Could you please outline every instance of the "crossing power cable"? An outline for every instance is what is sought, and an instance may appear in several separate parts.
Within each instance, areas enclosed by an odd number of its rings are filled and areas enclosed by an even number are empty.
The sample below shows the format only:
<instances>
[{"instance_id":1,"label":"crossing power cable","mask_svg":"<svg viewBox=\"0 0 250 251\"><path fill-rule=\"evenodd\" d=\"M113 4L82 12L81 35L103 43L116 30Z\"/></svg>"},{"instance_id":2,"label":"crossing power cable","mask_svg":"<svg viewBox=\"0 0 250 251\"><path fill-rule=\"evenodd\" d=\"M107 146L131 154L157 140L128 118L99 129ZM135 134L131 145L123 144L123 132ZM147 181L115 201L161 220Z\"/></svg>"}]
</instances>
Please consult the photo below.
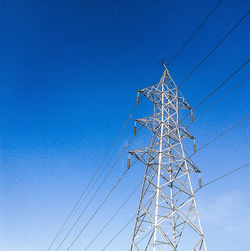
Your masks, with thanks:
<instances>
[{"instance_id":1,"label":"crossing power cable","mask_svg":"<svg viewBox=\"0 0 250 251\"><path fill-rule=\"evenodd\" d=\"M196 109L209 98L217 91L228 81L245 66L248 62L247 60L244 64L243 64L235 71L224 81L217 87L204 99L193 109L193 111ZM228 132L242 123L250 117L248 115L247 117L243 119L236 124L232 126L232 127L223 132L217 136L201 147L197 149L195 153L190 156L190 157L192 156L203 148L205 147L216 140L224 135ZM216 103L218 103L218 102L235 88L239 86L242 82L246 80L246 78L244 78L232 88L225 94L221 97L219 98L221 99L216 100ZM203 114L209 110L208 108ZM215 104L214 102L213 105ZM197 117L196 118L197 120Z\"/></svg>"},{"instance_id":2,"label":"crossing power cable","mask_svg":"<svg viewBox=\"0 0 250 251\"><path fill-rule=\"evenodd\" d=\"M99 181L98 179L102 176L105 170L109 164L112 160L115 154L119 149L119 146L118 146L114 153L110 157L106 165L106 166L103 167L97 178L95 182L92 182L92 184L89 189L89 191L95 191L94 190L94 188ZM83 198L78 207L78 209L80 209L84 202L91 193L92 192L88 192L90 193L85 194L84 198ZM68 225L72 225L71 224L73 220L74 219L71 219L68 224ZM97 192L99 191L102 185L96 190L98 190ZM86 210L88 206L86 206L86 209L85 207L84 211ZM115 161L119 162L117 161L121 158L118 158L119 159ZM75 216L77 213L78 212L75 212ZM83 211L82 213L84 213ZM127 150L127 147L126 148ZM111 171L112 173L112 170ZM89 202L88 203L89 205Z\"/></svg>"},{"instance_id":3,"label":"crossing power cable","mask_svg":"<svg viewBox=\"0 0 250 251\"><path fill-rule=\"evenodd\" d=\"M92 215L88 221L83 227L76 237L75 238L71 243L67 249L67 251L71 248L79 237L95 216L113 192L122 180L128 171L137 161L137 159L130 167L126 169L115 184L109 192L101 203Z\"/></svg>"},{"instance_id":4,"label":"crossing power cable","mask_svg":"<svg viewBox=\"0 0 250 251\"><path fill-rule=\"evenodd\" d=\"M234 76L246 65L248 64L249 60L248 60L239 67L227 78L218 86L205 98L193 109L193 111L195 110L209 98L224 85ZM224 131L220 134L216 136L216 137L212 139L207 143L201 147L196 150L196 152L191 155L190 156L189 158L205 147L219 138L223 136L230 131L248 119L249 119L249 116L248 116L243 119L228 129ZM194 120L199 119L197 118L205 114L210 108L221 100L232 91L246 80L249 76L247 76L240 81L223 95L223 96L218 99L204 111L197 116ZM178 124L182 122L187 116L178 123ZM191 123L188 125L189 126Z\"/></svg>"},{"instance_id":5,"label":"crossing power cable","mask_svg":"<svg viewBox=\"0 0 250 251\"><path fill-rule=\"evenodd\" d=\"M115 212L105 224L101 229L95 236L84 250L84 251L88 250L88 249L100 235L111 222L121 210L127 203L135 193L138 189L141 186L142 182L140 182L133 191L129 195L126 199L122 204Z\"/></svg>"},{"instance_id":6,"label":"crossing power cable","mask_svg":"<svg viewBox=\"0 0 250 251\"><path fill-rule=\"evenodd\" d=\"M112 160L115 154L119 149L119 148L121 145L120 143L120 145L116 147L116 149L110 157L106 165L107 166L104 166L101 170L101 171L98 176L95 182L92 182L91 186L89 186L89 192L85 194L84 198L81 199L83 200L79 203L78 208L78 210L90 194L90 191L93 191L95 186L98 182L98 180L103 174L105 170L109 164ZM135 109L134 109L128 119L126 123L127 123L130 118L131 118L133 113ZM73 219L71 219L68 224L69 225L70 225ZM137 105L138 107L139 101L138 99L136 107ZM144 100L142 99L141 98L140 103ZM127 148L128 147L124 148L127 149ZM76 213L75 214L76 216Z\"/></svg>"},{"instance_id":7,"label":"crossing power cable","mask_svg":"<svg viewBox=\"0 0 250 251\"><path fill-rule=\"evenodd\" d=\"M89 200L87 204L81 212L77 219L74 222L70 229L67 233L63 239L60 243L56 250L59 250L62 245L66 239L72 231L75 226L79 220L80 220L84 213L99 191L108 178L112 172L114 168L117 164L127 149L134 138L135 136L134 134L130 139L128 143L112 166L111 167L109 171L103 179L101 183L98 187L94 194L92 196Z\"/></svg>"},{"instance_id":8,"label":"crossing power cable","mask_svg":"<svg viewBox=\"0 0 250 251\"><path fill-rule=\"evenodd\" d=\"M106 249L114 240L125 228L129 225L136 216L138 214L136 214L131 217L133 218L129 218L131 219L122 227L122 229L110 240L102 250L102 251ZM146 203L147 204L150 200Z\"/></svg>"},{"instance_id":9,"label":"crossing power cable","mask_svg":"<svg viewBox=\"0 0 250 251\"><path fill-rule=\"evenodd\" d=\"M238 171L248 166L250 163L247 163L243 165L223 175L208 182L203 185L194 192L196 192L209 185L225 177Z\"/></svg>"},{"instance_id":10,"label":"crossing power cable","mask_svg":"<svg viewBox=\"0 0 250 251\"><path fill-rule=\"evenodd\" d=\"M192 110L194 111L196 109L209 98L228 81L237 73L247 64L248 64L249 60L248 60L242 65L233 73L220 85L208 96L199 104ZM246 18L249 13L248 11L237 24L233 27L229 33L227 33L225 37L220 41L219 45L217 43L216 49L217 49L220 44L224 41L226 37L228 37L237 26ZM215 51L215 49L213 49L212 53L210 51L209 55L204 58L195 69L195 71L193 70L189 75L191 76L199 67L208 57L209 56ZM187 79L185 79L181 84L179 87L182 86ZM188 116L191 114L188 114L181 122Z\"/></svg>"},{"instance_id":11,"label":"crossing power cable","mask_svg":"<svg viewBox=\"0 0 250 251\"><path fill-rule=\"evenodd\" d=\"M246 77L242 79L238 82L222 96L220 97L208 107L196 116L193 120L186 128L187 128L196 120L202 116L207 112L216 104L220 101L230 93L238 87L244 82L248 79L249 75L247 76Z\"/></svg>"},{"instance_id":12,"label":"crossing power cable","mask_svg":"<svg viewBox=\"0 0 250 251\"><path fill-rule=\"evenodd\" d=\"M197 70L216 50L225 40L243 21L248 17L249 11L231 28L231 29L216 45L200 62L200 63L195 66L195 67L187 76L181 83L179 86L179 88L194 74Z\"/></svg>"},{"instance_id":13,"label":"crossing power cable","mask_svg":"<svg viewBox=\"0 0 250 251\"><path fill-rule=\"evenodd\" d=\"M100 171L111 150L112 150L117 141L120 137L122 133L127 125L129 121L133 115L139 103L137 103L130 114L128 118L120 130L118 134L111 145L108 149L104 157L98 166L95 172L87 185L84 189L79 198L76 202L66 219L62 225L54 238L51 243L47 250L48 251L49 251L55 242L62 232L64 228L75 211L80 203L82 201L83 197L89 189L89 188L95 179L97 175Z\"/></svg>"},{"instance_id":14,"label":"crossing power cable","mask_svg":"<svg viewBox=\"0 0 250 251\"><path fill-rule=\"evenodd\" d=\"M201 28L206 22L213 13L222 2L224 0L221 0L216 3L216 4L209 13L198 26L192 33L190 36L181 47L173 57L167 65L167 66L171 65L178 56L187 45L192 39L194 36Z\"/></svg>"},{"instance_id":15,"label":"crossing power cable","mask_svg":"<svg viewBox=\"0 0 250 251\"><path fill-rule=\"evenodd\" d=\"M132 113L129 117L127 121L119 133L117 137L113 143L110 147L105 156L104 159L99 166L95 173L90 182L84 190L84 191L77 202L76 203L69 215L66 219L62 226L59 230L56 236L53 240L48 249L46 250L49 250L52 246L62 231L64 227L75 210L77 206L80 202L82 198L86 192L101 168L102 165L109 153L112 148L120 136L127 123L130 119L136 107L135 107ZM222 38L216 46L195 68L181 84L179 87L183 85L191 76L201 65L223 42L239 25L248 15L249 14L249 10L240 20L239 22L235 24L231 30ZM222 1L220 1L214 8L212 11L213 12ZM194 37L192 36L199 30L197 30L190 36ZM187 43L185 43L183 48L179 49L181 50L185 47ZM201 27L204 23L204 21L203 21ZM187 39L188 43L191 39L189 39L189 41ZM204 19L207 20L208 17ZM179 54L180 52L181 51L177 52ZM210 16L212 13L208 15Z\"/></svg>"},{"instance_id":16,"label":"crossing power cable","mask_svg":"<svg viewBox=\"0 0 250 251\"><path fill-rule=\"evenodd\" d=\"M208 99L213 95L223 86L234 76L243 68L249 63L249 60L247 60L239 67L227 78L218 86L203 100L194 108L194 110L196 109Z\"/></svg>"},{"instance_id":17,"label":"crossing power cable","mask_svg":"<svg viewBox=\"0 0 250 251\"><path fill-rule=\"evenodd\" d=\"M190 157L196 154L197 152L206 147L210 144L226 134L227 133L231 131L233 129L238 126L242 123L248 119L249 119L249 116L246 117L238 122L238 123L235 124L231 127L227 129L209 141L203 145L199 148L198 148L196 152L191 155ZM100 234L99 233L95 236L94 240L91 241L91 245L95 240ZM113 218L113 215L110 220L109 219L108 224L110 223ZM106 226L104 226L101 232L103 232L104 228L106 228ZM87 249L90 245L85 249L86 251ZM138 186L139 186L142 184L140 183ZM136 189L138 188L137 186ZM133 218L135 217L134 215ZM205 186L204 184L203 186Z\"/></svg>"},{"instance_id":18,"label":"crossing power cable","mask_svg":"<svg viewBox=\"0 0 250 251\"><path fill-rule=\"evenodd\" d=\"M83 207L84 203L86 200L90 195L92 191L94 191L95 186L99 183L99 179L102 177L104 172L107 168L110 162L111 163L112 161L114 156L119 149L119 145L111 157L110 155L110 157L108 161L107 159L107 164L103 167L97 178L96 177L95 182L92 182L92 183L88 190L89 190L89 192L85 194L85 195L82 199L74 213L74 214L71 219L70 221L69 219L68 225L71 225L73 221L74 217L74 215L77 215L82 207Z\"/></svg>"},{"instance_id":19,"label":"crossing power cable","mask_svg":"<svg viewBox=\"0 0 250 251\"><path fill-rule=\"evenodd\" d=\"M210 98L220 89L230 80L238 73L249 63L249 59L242 64L233 72L212 91L210 92L208 96L207 96L194 107L191 111L187 113L187 115L178 122L178 126L180 124L189 116L199 107ZM241 80L243 81L245 81L248 76L245 78ZM230 90L231 93L232 89L236 88L236 86L235 85L234 87ZM228 94L227 92L223 97L219 98L221 99L226 95ZM193 122L192 122L187 126L189 127ZM236 85L242 84L241 83L241 81ZM206 113L211 107L205 111ZM218 100L216 100L216 103L220 101ZM200 116L199 114L198 116Z\"/></svg>"},{"instance_id":20,"label":"crossing power cable","mask_svg":"<svg viewBox=\"0 0 250 251\"><path fill-rule=\"evenodd\" d=\"M191 157L192 156L202 149L206 147L213 142L219 138L223 136L230 131L241 124L242 123L248 119L249 119L249 116L246 117L228 129L224 131L223 132L212 139L207 143L202 146L203 147L198 148L196 152L189 157ZM127 225L129 225L130 222L134 219L136 215L134 215L129 221L122 229L102 250L105 250L111 243L119 234L121 232L125 229ZM246 166L244 164L244 166L237 169L237 170L242 168ZM209 184L206 184L201 187L203 187ZM230 174L231 174L231 172L228 174L224 176L226 176ZM235 172L234 170L232 173ZM218 179L217 177L216 181ZM141 184L142 183L138 184L141 185ZM93 242L92 240L91 244ZM110 221L109 222L110 224Z\"/></svg>"},{"instance_id":21,"label":"crossing power cable","mask_svg":"<svg viewBox=\"0 0 250 251\"><path fill-rule=\"evenodd\" d=\"M247 116L245 117L241 120L235 124L231 127L225 130L221 133L210 140L199 148L193 153L189 156L188 157L189 159L196 154L197 154L197 152L208 146L210 144L226 134L244 122L248 119L249 119L250 116Z\"/></svg>"},{"instance_id":22,"label":"crossing power cable","mask_svg":"<svg viewBox=\"0 0 250 251\"><path fill-rule=\"evenodd\" d=\"M178 122L178 126L180 124L188 117L199 107L210 98L220 89L230 80L238 73L249 63L249 59L242 64L233 72L224 80L214 89L210 92L208 96L207 96L198 104L193 108L192 108L190 112L186 113L188 114ZM219 101L227 95L234 89L237 87L249 77L248 75L246 78L244 78L239 82L225 94L214 102L206 111L202 112L203 113L207 112L208 110L212 108L212 106L219 102ZM187 126L188 127L189 127L197 117ZM203 115L205 114L200 114L198 115L199 117Z\"/></svg>"},{"instance_id":23,"label":"crossing power cable","mask_svg":"<svg viewBox=\"0 0 250 251\"><path fill-rule=\"evenodd\" d=\"M187 76L181 83L178 87L179 88L195 73L198 69L216 50L226 39L226 38L230 36L233 31L247 18L250 12L250 11L247 11L242 17L230 30L230 31L225 34L223 38L219 41L213 49L201 60L195 67ZM169 64L168 65L169 67Z\"/></svg>"},{"instance_id":24,"label":"crossing power cable","mask_svg":"<svg viewBox=\"0 0 250 251\"><path fill-rule=\"evenodd\" d=\"M114 237L110 240L102 250L102 251L106 249L118 236L133 220L136 216L136 214L131 217L133 218L130 218L130 219L121 229Z\"/></svg>"},{"instance_id":25,"label":"crossing power cable","mask_svg":"<svg viewBox=\"0 0 250 251\"><path fill-rule=\"evenodd\" d=\"M196 152L198 152L199 151L213 142L223 136L230 131L241 124L242 123L250 118L250 116L248 116L244 118L235 124L231 127L221 133L215 137L213 138L208 142L199 148L198 148ZM193 153L190 157L194 155Z\"/></svg>"},{"instance_id":26,"label":"crossing power cable","mask_svg":"<svg viewBox=\"0 0 250 251\"><path fill-rule=\"evenodd\" d=\"M249 116L245 118L240 121L228 129L224 131L205 144L200 147L197 151L190 156L190 157L196 154L197 152L206 147L213 142L219 138L223 136L230 131L241 124L242 123L249 118ZM127 226L130 222L131 220L135 218L136 214L132 217L132 219L124 226ZM117 237L113 238L111 242L109 242L109 243L103 250L107 247L108 247L108 245ZM236 170L243 168L244 167L241 167ZM206 184L201 187L203 187L208 184ZM209 184L211 183L210 181ZM198 188L197 191L199 190ZM244 166L245 168L245 165Z\"/></svg>"},{"instance_id":27,"label":"crossing power cable","mask_svg":"<svg viewBox=\"0 0 250 251\"><path fill-rule=\"evenodd\" d=\"M202 116L207 112L216 104L220 101L231 92L246 80L249 76L248 74L248 76L239 81L239 82L230 89L222 96L220 97L206 109L196 116L191 123L190 123L185 127L187 128L196 120ZM230 131L242 123L246 120L249 119L249 116L246 117L242 119L242 120L235 124L230 128L225 131L224 131L219 135L212 139L211 140L211 141L199 148L192 154L190 156L185 152L189 160L190 159L192 162L191 157L207 145L211 143L224 135L228 132Z\"/></svg>"},{"instance_id":28,"label":"crossing power cable","mask_svg":"<svg viewBox=\"0 0 250 251\"><path fill-rule=\"evenodd\" d=\"M196 109L213 95L223 86L234 76L244 67L249 63L249 60L247 60L231 74L219 85L206 97L191 111L197 110ZM243 122L250 117L248 116L249 117L245 118L232 127L223 132L219 135L214 138L207 143L196 151L196 152L207 146L219 138L224 135ZM124 226L122 230L132 221L135 216L133 216L128 223ZM191 112L181 120L178 124L182 122L185 118L191 114ZM234 87L229 91L231 92L233 88L237 88L235 87ZM109 244L102 250L106 249L106 248L110 243ZM223 96L223 97L228 94L228 93ZM241 80L244 81L245 79ZM238 82L237 87L239 84ZM191 154L190 158L192 156ZM115 236L114 238L116 238ZM218 100L217 101L218 103Z\"/></svg>"},{"instance_id":29,"label":"crossing power cable","mask_svg":"<svg viewBox=\"0 0 250 251\"><path fill-rule=\"evenodd\" d=\"M249 60L247 60L241 65L232 73L220 84L207 96L197 105L191 110L193 111L191 111L179 122L177 123L179 124L185 120L190 114L191 116L191 113L199 107L205 102L212 96L221 88L232 78L246 66L249 62Z\"/></svg>"},{"instance_id":30,"label":"crossing power cable","mask_svg":"<svg viewBox=\"0 0 250 251\"><path fill-rule=\"evenodd\" d=\"M193 192L195 193L199 191L203 188L223 178L240 170L244 168L250 164L250 163L247 163L243 165L223 175L210 181L202 186L203 187L199 188ZM119 231L105 246L102 250L103 251L119 236L122 232L135 218L137 214L136 214L132 216L129 220Z\"/></svg>"}]
</instances>

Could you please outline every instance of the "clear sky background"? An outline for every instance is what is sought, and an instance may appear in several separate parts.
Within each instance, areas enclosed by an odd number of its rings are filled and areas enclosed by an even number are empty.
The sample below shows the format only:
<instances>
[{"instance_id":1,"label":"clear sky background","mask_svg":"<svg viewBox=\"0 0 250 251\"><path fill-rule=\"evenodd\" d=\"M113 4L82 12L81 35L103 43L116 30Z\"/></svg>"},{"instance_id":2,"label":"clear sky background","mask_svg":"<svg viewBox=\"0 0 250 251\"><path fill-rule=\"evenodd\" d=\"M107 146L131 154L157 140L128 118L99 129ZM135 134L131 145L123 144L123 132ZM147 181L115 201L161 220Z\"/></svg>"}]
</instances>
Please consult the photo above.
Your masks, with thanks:
<instances>
[{"instance_id":1,"label":"clear sky background","mask_svg":"<svg viewBox=\"0 0 250 251\"><path fill-rule=\"evenodd\" d=\"M158 82L163 69L159 62L164 59L168 62L218 1L212 0L170 1L166 0L148 1L129 0L125 1L73 1L47 1L9 1L0 2L0 136L1 164L0 251L45 251L76 201L135 105L137 90ZM248 167L196 193L200 216L209 251L244 251L250 248L250 219L249 215L250 201L250 172ZM180 89L193 108L249 57L249 21L249 15L240 25ZM169 68L171 74L178 85L186 76L249 9L249 0L224 0L202 28ZM248 138L249 121L245 122L195 155L193 160L202 171L204 183L249 161ZM190 127L190 131L197 139L198 148L249 114L249 78ZM77 241L72 250L82 250L143 177L144 168L138 165L133 167L97 216ZM89 250L100 250L111 239L136 211L139 198L138 191L118 216ZM64 250L127 166L125 154L67 242L60 250ZM218 92L194 113L200 113L250 72L248 64ZM128 251L133 229L133 223L109 246L108 251ZM133 120L130 122L116 145L121 150L132 134ZM140 118L149 107L145 102L140 105L133 118ZM129 149L134 149L145 140L139 135ZM118 155L118 150L112 159L106 162L105 174Z\"/></svg>"}]
</instances>

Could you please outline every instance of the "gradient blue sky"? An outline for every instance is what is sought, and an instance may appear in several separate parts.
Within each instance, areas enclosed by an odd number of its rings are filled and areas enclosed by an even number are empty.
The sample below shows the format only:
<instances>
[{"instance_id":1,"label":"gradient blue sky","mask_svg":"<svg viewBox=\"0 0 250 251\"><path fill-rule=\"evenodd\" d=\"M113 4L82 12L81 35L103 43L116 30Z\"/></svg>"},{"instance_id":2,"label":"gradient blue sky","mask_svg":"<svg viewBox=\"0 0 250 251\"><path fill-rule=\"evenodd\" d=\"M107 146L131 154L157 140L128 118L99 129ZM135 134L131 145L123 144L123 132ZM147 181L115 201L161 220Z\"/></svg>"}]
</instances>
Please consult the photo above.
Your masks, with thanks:
<instances>
[{"instance_id":1,"label":"gradient blue sky","mask_svg":"<svg viewBox=\"0 0 250 251\"><path fill-rule=\"evenodd\" d=\"M137 1L133 0L123 1L53 1L13 1L0 2L0 56L0 138L1 160L1 208L0 251L41 251L46 249L123 124L134 106L137 90L150 85L158 81L163 69L159 62L163 59L170 60L192 32L218 1L183 1ZM250 243L249 191L250 169L245 169L199 192L197 196L201 219L207 240L208 251L248 251ZM232 72L249 58L249 16L183 86L181 90L191 105L195 106ZM181 82L185 77L246 12L249 8L249 0L224 0L193 40L168 69L177 83ZM248 129L250 125L247 121L196 155L193 160L203 172L204 183L249 161ZM197 120L190 129L197 138L198 147L249 114L249 79L203 116ZM82 235L72 250L82 250L91 238L143 176L144 169L137 165L130 172L93 222ZM138 192L90 250L100 250L129 218L135 213L139 197ZM71 237L77 232L125 168L126 156L120 162ZM197 110L197 114L249 73L248 65L211 99ZM128 250L133 228L132 223L108 250ZM125 145L132 132L132 120L117 145L121 147ZM142 104L136 113L135 118L141 117L147 107ZM131 149L135 148L143 139L139 139L132 144Z\"/></svg>"}]
</instances>

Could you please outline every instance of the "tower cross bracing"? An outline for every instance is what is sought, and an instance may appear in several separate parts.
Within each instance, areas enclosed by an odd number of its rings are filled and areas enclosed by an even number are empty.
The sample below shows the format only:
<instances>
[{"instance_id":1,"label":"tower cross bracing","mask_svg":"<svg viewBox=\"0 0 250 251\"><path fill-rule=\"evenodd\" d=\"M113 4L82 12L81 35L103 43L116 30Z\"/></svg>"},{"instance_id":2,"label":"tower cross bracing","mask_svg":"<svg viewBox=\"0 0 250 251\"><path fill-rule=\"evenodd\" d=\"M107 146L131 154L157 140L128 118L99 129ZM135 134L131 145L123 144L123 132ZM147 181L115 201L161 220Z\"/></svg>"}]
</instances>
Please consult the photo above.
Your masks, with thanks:
<instances>
[{"instance_id":1,"label":"tower cross bracing","mask_svg":"<svg viewBox=\"0 0 250 251\"><path fill-rule=\"evenodd\" d=\"M207 251L205 240L200 221L190 175L192 173L199 173L199 170L185 152L183 146L183 139L195 139L186 128L183 121L184 115L188 113L192 114L192 109L180 92L177 86L170 75L166 66L159 83L139 91L139 94L144 96L153 103L154 111L152 116L140 119L136 119L136 123L148 129L152 133L151 146L129 152L145 166L145 172L138 209L131 246L130 250L137 250L141 251L148 250L158 251L159 250L188 251L178 248L182 245L181 240L185 238L184 245L190 247L189 250L196 251Z\"/></svg>"}]
</instances>

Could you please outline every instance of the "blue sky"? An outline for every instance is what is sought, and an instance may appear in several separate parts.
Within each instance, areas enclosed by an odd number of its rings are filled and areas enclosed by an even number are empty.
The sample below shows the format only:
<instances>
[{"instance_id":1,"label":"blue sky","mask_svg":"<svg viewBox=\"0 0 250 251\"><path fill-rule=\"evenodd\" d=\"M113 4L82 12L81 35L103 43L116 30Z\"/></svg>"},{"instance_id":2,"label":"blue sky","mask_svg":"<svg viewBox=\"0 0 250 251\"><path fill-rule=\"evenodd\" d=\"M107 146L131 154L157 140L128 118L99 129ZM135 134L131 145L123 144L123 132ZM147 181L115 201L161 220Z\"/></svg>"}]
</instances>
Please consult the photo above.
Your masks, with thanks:
<instances>
[{"instance_id":1,"label":"blue sky","mask_svg":"<svg viewBox=\"0 0 250 251\"><path fill-rule=\"evenodd\" d=\"M56 1L1 1L0 6L0 26L1 30L0 47L0 138L1 160L1 218L0 251L33 251L46 250L61 225L133 108L135 103L137 90L157 83L164 68L159 64L162 59L169 61L193 31L213 7L217 1L162 1ZM199 192L197 198L202 223L207 240L208 249L215 251L247 250L250 244L249 230L250 226L249 209L250 203L249 186L250 172L247 168ZM249 58L249 15L187 82L180 88L191 106L195 106L230 74ZM171 74L178 85L200 61L250 8L246 0L224 0L202 28L169 68ZM194 161L202 171L204 182L212 179L244 164L249 161L248 142L249 121L247 121L194 156ZM199 147L249 114L249 78L190 127ZM144 169L139 165L131 170L100 213L82 235L72 250L83 250L94 234L122 202L125 197L143 177ZM90 250L100 250L136 211L139 197L137 193ZM72 237L86 221L105 194L113 185L125 168L127 156L124 156L78 226ZM248 64L212 98L195 111L197 115L249 73ZM133 228L132 223L107 250L128 250ZM133 121L130 122L116 145L122 149L132 134ZM136 112L134 118L140 118L150 106L142 104ZM139 137L131 146L131 150L144 140ZM106 164L111 165L112 160Z\"/></svg>"}]
</instances>

